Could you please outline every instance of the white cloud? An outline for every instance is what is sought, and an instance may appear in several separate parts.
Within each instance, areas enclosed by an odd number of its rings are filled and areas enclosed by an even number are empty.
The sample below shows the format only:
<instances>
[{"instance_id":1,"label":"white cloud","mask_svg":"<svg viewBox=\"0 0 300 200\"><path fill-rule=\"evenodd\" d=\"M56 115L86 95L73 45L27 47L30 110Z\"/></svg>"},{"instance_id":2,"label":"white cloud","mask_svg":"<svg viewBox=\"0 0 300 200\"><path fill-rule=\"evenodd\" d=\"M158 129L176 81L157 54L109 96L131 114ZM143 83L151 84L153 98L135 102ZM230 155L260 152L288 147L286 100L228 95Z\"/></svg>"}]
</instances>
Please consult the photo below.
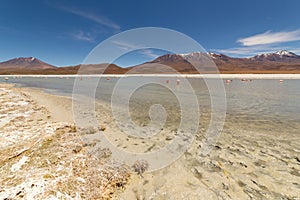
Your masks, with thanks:
<instances>
[{"instance_id":1,"label":"white cloud","mask_svg":"<svg viewBox=\"0 0 300 200\"><path fill-rule=\"evenodd\" d=\"M258 34L248 37L240 39L236 41L241 44L237 47L226 49L215 49L211 50L213 51L226 54L232 56L252 56L257 54L268 53L277 51L285 49L298 54L300 53L300 48L294 45L286 45L281 43L300 41L300 29L296 29L298 30L290 31L286 31L274 32L268 31L264 33Z\"/></svg>"},{"instance_id":2,"label":"white cloud","mask_svg":"<svg viewBox=\"0 0 300 200\"><path fill-rule=\"evenodd\" d=\"M242 57L246 57L255 55L260 54L274 52L282 50L287 50L297 54L300 54L300 48L293 47L289 46L278 46L260 45L255 45L257 46L240 47L225 49L213 49L211 50L217 52L232 56Z\"/></svg>"},{"instance_id":3,"label":"white cloud","mask_svg":"<svg viewBox=\"0 0 300 200\"><path fill-rule=\"evenodd\" d=\"M64 10L71 13L85 18L93 21L101 25L103 25L107 27L111 28L115 30L120 30L120 26L119 25L115 23L111 20L104 16L97 15L89 12L85 12L77 9L65 8Z\"/></svg>"},{"instance_id":4,"label":"white cloud","mask_svg":"<svg viewBox=\"0 0 300 200\"><path fill-rule=\"evenodd\" d=\"M46 1L48 5L49 5L66 12L79 16L95 22L100 25L113 29L114 31L118 31L120 30L120 26L116 23L114 22L110 19L104 16L90 12L91 11L84 11L78 8L73 7L69 7L59 4L53 4L52 2L48 1Z\"/></svg>"},{"instance_id":5,"label":"white cloud","mask_svg":"<svg viewBox=\"0 0 300 200\"><path fill-rule=\"evenodd\" d=\"M274 32L268 31L264 33L259 34L244 38L238 40L237 42L241 43L244 46L251 46L258 45L273 44L287 42L296 41L300 40L300 28L299 30L291 31Z\"/></svg>"},{"instance_id":6,"label":"white cloud","mask_svg":"<svg viewBox=\"0 0 300 200\"><path fill-rule=\"evenodd\" d=\"M244 55L251 55L261 53L265 53L267 52L274 51L278 50L278 47L272 47L265 45L256 45L258 46L244 47L240 47L225 49L216 49L212 50L215 51L226 54Z\"/></svg>"},{"instance_id":7,"label":"white cloud","mask_svg":"<svg viewBox=\"0 0 300 200\"><path fill-rule=\"evenodd\" d=\"M83 32L84 31L78 31L76 32L70 34L70 35L73 39L81 41L94 42L94 37L91 36L91 34Z\"/></svg>"},{"instance_id":8,"label":"white cloud","mask_svg":"<svg viewBox=\"0 0 300 200\"><path fill-rule=\"evenodd\" d=\"M119 47L117 48L123 49L121 50L126 50L126 51L130 50L132 51L137 50L139 54L141 54L150 58L156 58L161 55L156 54L153 50L148 48L144 49L143 49L142 45L134 44L123 41L113 41L111 42Z\"/></svg>"},{"instance_id":9,"label":"white cloud","mask_svg":"<svg viewBox=\"0 0 300 200\"><path fill-rule=\"evenodd\" d=\"M149 49L145 49L140 52L140 53L150 58L156 58L160 56L161 55L156 54L153 50Z\"/></svg>"},{"instance_id":10,"label":"white cloud","mask_svg":"<svg viewBox=\"0 0 300 200\"><path fill-rule=\"evenodd\" d=\"M296 54L300 55L300 48L291 48L290 51Z\"/></svg>"},{"instance_id":11,"label":"white cloud","mask_svg":"<svg viewBox=\"0 0 300 200\"><path fill-rule=\"evenodd\" d=\"M141 48L139 45L133 44L123 41L112 41L113 44L117 45L120 49L127 50L133 50Z\"/></svg>"}]
</instances>

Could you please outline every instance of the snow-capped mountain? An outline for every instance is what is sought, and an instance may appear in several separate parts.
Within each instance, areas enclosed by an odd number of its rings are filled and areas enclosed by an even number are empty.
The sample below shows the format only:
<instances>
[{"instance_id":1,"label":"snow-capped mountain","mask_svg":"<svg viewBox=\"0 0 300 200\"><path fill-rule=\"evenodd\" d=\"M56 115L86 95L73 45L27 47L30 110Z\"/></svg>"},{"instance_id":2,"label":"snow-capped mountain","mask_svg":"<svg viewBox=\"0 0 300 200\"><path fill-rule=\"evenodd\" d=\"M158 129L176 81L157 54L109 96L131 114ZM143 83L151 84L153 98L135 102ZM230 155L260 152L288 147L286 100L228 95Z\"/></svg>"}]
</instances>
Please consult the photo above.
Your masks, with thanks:
<instances>
[{"instance_id":1,"label":"snow-capped mountain","mask_svg":"<svg viewBox=\"0 0 300 200\"><path fill-rule=\"evenodd\" d=\"M17 58L13 59L3 62L0 63L0 69L7 69L11 70L18 69L22 69L39 70L48 69L52 69L57 68L52 65L46 63L36 58L32 57L19 57L21 58Z\"/></svg>"},{"instance_id":2,"label":"snow-capped mountain","mask_svg":"<svg viewBox=\"0 0 300 200\"><path fill-rule=\"evenodd\" d=\"M292 62L296 59L299 60L300 58L300 56L295 54L295 53L285 50L280 50L282 51L279 51L271 53L260 54L252 57L248 59L255 61L276 61L274 62L283 61L288 61Z\"/></svg>"},{"instance_id":3,"label":"snow-capped mountain","mask_svg":"<svg viewBox=\"0 0 300 200\"><path fill-rule=\"evenodd\" d=\"M275 52L275 54L282 56L296 57L300 57L299 56L292 52L286 50L283 50Z\"/></svg>"},{"instance_id":4,"label":"snow-capped mountain","mask_svg":"<svg viewBox=\"0 0 300 200\"><path fill-rule=\"evenodd\" d=\"M223 54L219 54L210 52L206 53L202 52L196 52L184 54L167 54L159 57L150 62L146 62L152 64L152 66L147 66L147 73L151 67L156 71L152 73L163 73L158 66L154 65L156 64L167 65L174 69L178 72L185 73L198 73L198 71L194 69L193 62L194 60L198 60L204 73L209 73L210 67L205 67L212 64L206 60L213 61L218 68L221 73L290 73L288 72L296 73L300 72L300 56L294 53L284 50L271 53L260 54L249 58L234 58ZM144 64L137 66L142 74Z\"/></svg>"},{"instance_id":5,"label":"snow-capped mountain","mask_svg":"<svg viewBox=\"0 0 300 200\"><path fill-rule=\"evenodd\" d=\"M227 56L228 55L214 53L210 52L206 53L202 52L195 52L187 54L172 54L178 56L180 56L185 59L188 60L192 58L203 56L207 56L207 55L215 62L221 61L224 62L247 62L251 61L264 62L270 61L275 62L297 62L297 64L300 60L300 56L292 52L285 50L280 50L282 51L278 51L270 53L259 54L249 58L235 58ZM169 57L173 56L169 54L168 53ZM177 60L179 60L178 57Z\"/></svg>"}]
</instances>

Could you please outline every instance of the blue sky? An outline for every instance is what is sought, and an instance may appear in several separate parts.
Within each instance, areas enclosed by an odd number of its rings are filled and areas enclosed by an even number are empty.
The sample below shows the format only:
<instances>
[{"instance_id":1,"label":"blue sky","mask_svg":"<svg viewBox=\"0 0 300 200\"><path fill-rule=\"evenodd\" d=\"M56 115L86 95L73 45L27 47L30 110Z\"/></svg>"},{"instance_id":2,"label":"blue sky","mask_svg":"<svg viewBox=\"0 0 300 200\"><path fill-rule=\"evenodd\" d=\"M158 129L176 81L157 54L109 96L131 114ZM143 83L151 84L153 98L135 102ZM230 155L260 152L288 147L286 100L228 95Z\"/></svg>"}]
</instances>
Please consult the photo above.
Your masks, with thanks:
<instances>
[{"instance_id":1,"label":"blue sky","mask_svg":"<svg viewBox=\"0 0 300 200\"><path fill-rule=\"evenodd\" d=\"M11 58L32 56L54 65L59 66L75 65L81 63L88 54L97 44L113 35L129 29L143 27L163 27L179 31L191 37L197 41L208 51L227 54L234 57L249 56L259 53L269 52L284 49L300 54L300 1L296 0L285 1L267 0L234 0L222 1L204 0L184 1L174 0L170 1L156 0L147 1L135 0L118 1L114 0L85 1L45 0L18 1L14 0L2 0L0 8L0 62ZM116 63L123 66L133 65L149 60L166 52L148 49L119 59Z\"/></svg>"}]
</instances>

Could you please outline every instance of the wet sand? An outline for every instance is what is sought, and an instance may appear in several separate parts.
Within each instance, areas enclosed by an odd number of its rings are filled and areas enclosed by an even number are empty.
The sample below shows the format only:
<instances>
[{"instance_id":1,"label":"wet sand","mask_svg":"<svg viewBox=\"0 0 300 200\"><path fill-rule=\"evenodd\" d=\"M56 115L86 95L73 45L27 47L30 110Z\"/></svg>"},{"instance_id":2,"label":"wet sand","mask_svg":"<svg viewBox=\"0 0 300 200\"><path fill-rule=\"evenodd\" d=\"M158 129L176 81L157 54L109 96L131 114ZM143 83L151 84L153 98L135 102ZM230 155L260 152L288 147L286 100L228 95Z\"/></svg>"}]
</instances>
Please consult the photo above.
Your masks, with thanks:
<instances>
[{"instance_id":1,"label":"wet sand","mask_svg":"<svg viewBox=\"0 0 300 200\"><path fill-rule=\"evenodd\" d=\"M200 129L192 146L181 158L169 166L155 172L145 173L142 177L136 174L132 176L124 191L120 191L114 195L114 199L201 199L205 198L210 199L300 199L300 135L296 130L300 130L300 124L291 122L289 127L282 132L275 127L281 126L276 121L269 123L249 118L246 122L238 116L227 114L226 123L221 135L217 142L208 156L200 156L200 150L204 140L205 130L205 125ZM163 130L158 136L145 140L135 139L127 136L119 132L117 126L110 120L107 125L113 134L108 136L118 147L127 150L138 152L149 152L157 151L165 145L172 141L176 132L167 129ZM209 117L204 115L202 119L206 125ZM248 123L252 119L252 124ZM109 116L108 112L105 116Z\"/></svg>"},{"instance_id":2,"label":"wet sand","mask_svg":"<svg viewBox=\"0 0 300 200\"><path fill-rule=\"evenodd\" d=\"M125 199L270 199L300 199L300 135L296 130L300 130L300 123L292 123L283 131L278 131L273 125L266 129L267 125L259 128L254 117L252 125L244 121L238 116L227 114L225 127L219 139L208 156L199 155L199 150L203 144L205 125L200 129L192 146L182 157L169 166L154 172L138 175L128 166L119 165L109 160L109 152L101 151L100 160L94 161L87 159L87 155L96 146L91 143L82 144L82 139L85 134L73 128L71 98L47 94L39 90L22 88L12 88L6 85L1 85L1 106L1 125L0 130L1 136L0 145L0 173L0 198L26 199L34 196L38 199L57 198L72 198L93 199L102 198ZM171 127L167 127L158 135L149 139L135 139L121 132L114 120L108 103L98 102L97 109L99 125L105 127L104 134L119 148L140 152L152 152L171 142L175 134ZM109 174L115 174L117 170L122 175L111 183ZM137 123L147 123L144 119L136 116ZM202 120L206 124L210 116L204 114ZM97 190L101 194L92 194ZM99 186L98 190L91 185ZM94 181L101 180L102 184ZM110 187L106 185L112 183Z\"/></svg>"},{"instance_id":3,"label":"wet sand","mask_svg":"<svg viewBox=\"0 0 300 200\"><path fill-rule=\"evenodd\" d=\"M143 178L136 175L130 180L129 185L126 190L115 197L115 199L200 199L204 198L213 199L299 199L300 189L299 181L300 177L299 171L300 167L299 156L299 135L292 135L287 138L260 134L253 132L247 132L232 130L226 130L223 134L214 148L207 157L202 157L198 155L200 141L196 141L191 150L170 166L157 172L145 174Z\"/></svg>"}]
</instances>

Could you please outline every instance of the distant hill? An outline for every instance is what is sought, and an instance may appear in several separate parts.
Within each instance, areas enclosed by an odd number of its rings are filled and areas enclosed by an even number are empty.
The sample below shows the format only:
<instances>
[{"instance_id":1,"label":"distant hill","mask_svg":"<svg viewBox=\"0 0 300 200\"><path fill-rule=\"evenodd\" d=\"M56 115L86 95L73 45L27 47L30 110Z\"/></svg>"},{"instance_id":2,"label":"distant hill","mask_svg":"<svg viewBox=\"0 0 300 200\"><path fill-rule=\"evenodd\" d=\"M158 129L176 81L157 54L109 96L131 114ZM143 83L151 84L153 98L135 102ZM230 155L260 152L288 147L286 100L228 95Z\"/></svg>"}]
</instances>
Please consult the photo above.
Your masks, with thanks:
<instances>
[{"instance_id":1,"label":"distant hill","mask_svg":"<svg viewBox=\"0 0 300 200\"><path fill-rule=\"evenodd\" d=\"M277 52L265 54L261 54L248 58L234 58L223 54L209 53L197 52L186 54L169 54L161 56L157 58L150 62L145 63L132 68L135 68L134 72L139 73L168 73L173 70L162 69L161 65L167 65L174 69L180 73L192 74L199 73L192 64L197 65L201 68L201 73L216 73L216 70L212 66L216 65L221 73L300 73L300 56L288 51L283 50Z\"/></svg>"},{"instance_id":2,"label":"distant hill","mask_svg":"<svg viewBox=\"0 0 300 200\"><path fill-rule=\"evenodd\" d=\"M46 63L42 61L32 57L27 58L18 58L6 61L0 63L0 74L6 74L4 75L15 74L19 75L22 74L57 74L61 75L74 74L80 73L81 74L98 74L102 73L111 74L122 74L127 73L128 69L120 67L114 64L100 64L80 65L64 67L57 67Z\"/></svg>"},{"instance_id":3,"label":"distant hill","mask_svg":"<svg viewBox=\"0 0 300 200\"><path fill-rule=\"evenodd\" d=\"M174 73L174 70L181 73L190 73L194 71L196 71L195 70L188 61L181 56L176 54L168 54L161 56L152 61L144 63L145 64L138 65L131 68L129 72L137 74L139 73L144 74L158 73L162 73L166 74L170 73Z\"/></svg>"},{"instance_id":4,"label":"distant hill","mask_svg":"<svg viewBox=\"0 0 300 200\"><path fill-rule=\"evenodd\" d=\"M212 60L209 55L210 54L199 52L193 52L195 53L185 54L168 54L161 56L157 58L152 61L136 66L135 66L130 70L134 73L174 73L174 69L176 73L191 74L195 74L199 73L195 67L192 64L200 65L201 69L200 73L215 73L217 72L215 68L211 67L216 65L214 63Z\"/></svg>"},{"instance_id":5,"label":"distant hill","mask_svg":"<svg viewBox=\"0 0 300 200\"><path fill-rule=\"evenodd\" d=\"M96 64L80 65L65 67L57 67L54 71L53 69L49 70L47 70L48 72L46 73L57 74L55 73L62 74L106 74L123 74L127 72L129 70L126 68L122 68L114 64L102 63L104 64Z\"/></svg>"},{"instance_id":6,"label":"distant hill","mask_svg":"<svg viewBox=\"0 0 300 200\"><path fill-rule=\"evenodd\" d=\"M13 59L3 62L0 63L0 70L12 71L19 70L40 70L51 69L55 69L56 67L52 65L46 63L36 58L32 57L26 57L28 58L20 57L22 58L17 58Z\"/></svg>"},{"instance_id":7,"label":"distant hill","mask_svg":"<svg viewBox=\"0 0 300 200\"><path fill-rule=\"evenodd\" d=\"M229 57L225 55L219 54L211 54L212 58L222 73L230 73L233 71L237 73L283 73L300 73L300 56L285 50L281 50L283 51L279 51L271 53L261 54L248 58L235 58Z\"/></svg>"},{"instance_id":8,"label":"distant hill","mask_svg":"<svg viewBox=\"0 0 300 200\"><path fill-rule=\"evenodd\" d=\"M221 73L253 73L265 73L270 74L275 73L296 74L300 74L300 56L294 53L284 50L271 53L261 54L248 58L234 58L223 54L196 52L185 54L167 54L159 57L151 61L135 66L124 68L118 66L114 64L102 64L96 64L82 65L63 67L56 67L32 57L26 58L17 58L0 63L0 74L78 74L122 74L126 73L143 74L165 74L172 73L195 74L199 73L194 67L193 65L197 65L201 68L200 73L218 73L214 67L216 65Z\"/></svg>"},{"instance_id":9,"label":"distant hill","mask_svg":"<svg viewBox=\"0 0 300 200\"><path fill-rule=\"evenodd\" d=\"M273 53L260 54L250 58L249 59L254 61L269 62L292 62L292 63L296 62L300 62L300 56L295 54L295 53L290 52L285 50L281 50Z\"/></svg>"}]
</instances>

